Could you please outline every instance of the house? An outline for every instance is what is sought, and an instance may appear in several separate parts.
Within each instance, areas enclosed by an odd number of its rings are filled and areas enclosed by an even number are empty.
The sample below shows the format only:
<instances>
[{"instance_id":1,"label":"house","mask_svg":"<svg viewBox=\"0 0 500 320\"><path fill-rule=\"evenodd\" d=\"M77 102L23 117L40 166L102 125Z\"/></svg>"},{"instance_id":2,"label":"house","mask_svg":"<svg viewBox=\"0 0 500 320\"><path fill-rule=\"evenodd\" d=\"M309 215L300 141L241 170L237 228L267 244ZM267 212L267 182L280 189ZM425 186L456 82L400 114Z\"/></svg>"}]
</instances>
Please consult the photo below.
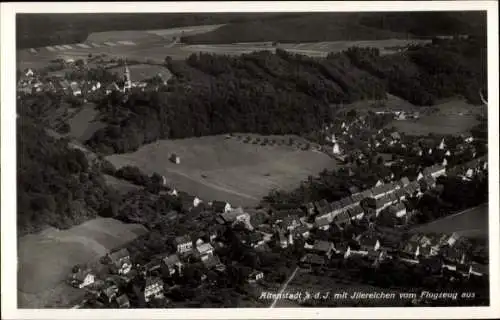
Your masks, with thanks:
<instances>
[{"instance_id":1,"label":"house","mask_svg":"<svg viewBox=\"0 0 500 320\"><path fill-rule=\"evenodd\" d=\"M310 245L306 243L304 246L304 248L309 250L319 255L322 255L328 257L326 258L331 258L332 255L335 251L334 243L321 240L316 240L313 245Z\"/></svg>"},{"instance_id":2,"label":"house","mask_svg":"<svg viewBox=\"0 0 500 320\"><path fill-rule=\"evenodd\" d=\"M130 302L126 294L123 294L119 296L116 298L117 305L118 303L119 308L129 308L130 306Z\"/></svg>"},{"instance_id":3,"label":"house","mask_svg":"<svg viewBox=\"0 0 500 320\"><path fill-rule=\"evenodd\" d=\"M92 284L95 282L95 276L91 271L90 269L86 269L84 270L78 270L78 272L73 274L72 278L71 283L74 287L82 288Z\"/></svg>"},{"instance_id":4,"label":"house","mask_svg":"<svg viewBox=\"0 0 500 320\"><path fill-rule=\"evenodd\" d=\"M179 258L180 257L176 254L166 256L162 261L168 269L169 273L171 276L176 273L181 274L183 265Z\"/></svg>"},{"instance_id":5,"label":"house","mask_svg":"<svg viewBox=\"0 0 500 320\"><path fill-rule=\"evenodd\" d=\"M289 230L293 230L302 224L298 216L294 215L292 216L288 216L284 218L282 224L285 229Z\"/></svg>"},{"instance_id":6,"label":"house","mask_svg":"<svg viewBox=\"0 0 500 320\"><path fill-rule=\"evenodd\" d=\"M379 250L381 246L380 242L376 236L372 234L363 234L357 237L356 238L356 242L357 241L361 248L361 250L370 252L371 251L377 251Z\"/></svg>"},{"instance_id":7,"label":"house","mask_svg":"<svg viewBox=\"0 0 500 320\"><path fill-rule=\"evenodd\" d=\"M333 220L336 224L342 228L347 225L351 223L351 218L348 212L346 211L343 211L338 214L338 216L337 214Z\"/></svg>"},{"instance_id":8,"label":"house","mask_svg":"<svg viewBox=\"0 0 500 320\"><path fill-rule=\"evenodd\" d=\"M314 266L317 267L323 266L325 263L325 258L316 254L308 253L301 258L299 262L300 265L305 268L310 268Z\"/></svg>"},{"instance_id":9,"label":"house","mask_svg":"<svg viewBox=\"0 0 500 320\"><path fill-rule=\"evenodd\" d=\"M102 289L101 294L108 302L109 303L111 303L117 296L119 292L119 289L116 284L110 284Z\"/></svg>"},{"instance_id":10,"label":"house","mask_svg":"<svg viewBox=\"0 0 500 320\"><path fill-rule=\"evenodd\" d=\"M206 257L208 258L202 260L202 262L206 268L210 270L215 269L216 271L223 272L225 269L226 268L224 264L222 264L218 256L214 255L210 255Z\"/></svg>"},{"instance_id":11,"label":"house","mask_svg":"<svg viewBox=\"0 0 500 320\"><path fill-rule=\"evenodd\" d=\"M170 161L175 164L180 164L180 157L174 153L169 157L169 159Z\"/></svg>"},{"instance_id":12,"label":"house","mask_svg":"<svg viewBox=\"0 0 500 320\"><path fill-rule=\"evenodd\" d=\"M279 244L281 248L285 248L288 247L288 241L283 231L280 231L278 234L278 236Z\"/></svg>"},{"instance_id":13,"label":"house","mask_svg":"<svg viewBox=\"0 0 500 320\"><path fill-rule=\"evenodd\" d=\"M243 208L239 207L223 213L219 215L220 219L219 219L222 223L223 224L231 224L237 221L245 221L246 219L250 219L250 218L249 214L243 211Z\"/></svg>"},{"instance_id":14,"label":"house","mask_svg":"<svg viewBox=\"0 0 500 320\"><path fill-rule=\"evenodd\" d=\"M342 209L344 210L353 207L355 205L351 197L344 197L339 201Z\"/></svg>"},{"instance_id":15,"label":"house","mask_svg":"<svg viewBox=\"0 0 500 320\"><path fill-rule=\"evenodd\" d=\"M356 205L354 206L348 210L349 215L352 220L360 220L362 219L364 215L364 211L362 207L360 205Z\"/></svg>"},{"instance_id":16,"label":"house","mask_svg":"<svg viewBox=\"0 0 500 320\"><path fill-rule=\"evenodd\" d=\"M308 227L305 225L301 225L294 229L292 233L293 233L294 237L298 238L302 238L306 239L310 236L310 232ZM329 227L329 224L328 225Z\"/></svg>"},{"instance_id":17,"label":"house","mask_svg":"<svg viewBox=\"0 0 500 320\"><path fill-rule=\"evenodd\" d=\"M263 272L255 270L249 274L248 279L247 278L248 283L255 283L264 278L264 276Z\"/></svg>"},{"instance_id":18,"label":"house","mask_svg":"<svg viewBox=\"0 0 500 320\"><path fill-rule=\"evenodd\" d=\"M410 183L409 179L405 176L406 177L402 177L398 182L399 186L402 188L403 188L410 184Z\"/></svg>"},{"instance_id":19,"label":"house","mask_svg":"<svg viewBox=\"0 0 500 320\"><path fill-rule=\"evenodd\" d=\"M330 228L331 218L330 220L330 215L327 214L327 215L320 216L315 218L315 225L318 229L323 230L327 230Z\"/></svg>"},{"instance_id":20,"label":"house","mask_svg":"<svg viewBox=\"0 0 500 320\"><path fill-rule=\"evenodd\" d=\"M441 164L444 168L445 167L448 165L448 160L445 158L444 158Z\"/></svg>"},{"instance_id":21,"label":"house","mask_svg":"<svg viewBox=\"0 0 500 320\"><path fill-rule=\"evenodd\" d=\"M231 205L227 202L221 201L213 201L212 203L212 207L215 212L218 213L224 212L228 212L232 209Z\"/></svg>"},{"instance_id":22,"label":"house","mask_svg":"<svg viewBox=\"0 0 500 320\"><path fill-rule=\"evenodd\" d=\"M412 259L416 259L419 257L420 253L420 247L418 243L414 241L408 241L404 246L401 251L403 253L409 255Z\"/></svg>"},{"instance_id":23,"label":"house","mask_svg":"<svg viewBox=\"0 0 500 320\"><path fill-rule=\"evenodd\" d=\"M429 167L426 167L423 171L423 176L429 175L433 177L433 178L437 178L438 177L446 174L446 168L443 166L439 164L434 165Z\"/></svg>"},{"instance_id":24,"label":"house","mask_svg":"<svg viewBox=\"0 0 500 320\"><path fill-rule=\"evenodd\" d=\"M445 148L446 147L444 138L443 138L440 143L438 147L439 150L444 150Z\"/></svg>"},{"instance_id":25,"label":"house","mask_svg":"<svg viewBox=\"0 0 500 320\"><path fill-rule=\"evenodd\" d=\"M401 138L400 134L397 132L392 132L390 135L393 140L400 140Z\"/></svg>"},{"instance_id":26,"label":"house","mask_svg":"<svg viewBox=\"0 0 500 320\"><path fill-rule=\"evenodd\" d=\"M191 237L189 235L185 235L183 236L179 236L175 238L174 243L175 246L179 254L183 254L192 250L193 245Z\"/></svg>"},{"instance_id":27,"label":"house","mask_svg":"<svg viewBox=\"0 0 500 320\"><path fill-rule=\"evenodd\" d=\"M130 260L130 256L128 250L124 248L124 249L119 250L114 252L109 255L110 260L111 258L111 263L118 269L118 273L121 274L126 274L131 271L132 265L132 264Z\"/></svg>"},{"instance_id":28,"label":"house","mask_svg":"<svg viewBox=\"0 0 500 320\"><path fill-rule=\"evenodd\" d=\"M407 212L406 207L403 203L398 203L390 207L391 208L391 212L393 213L395 217L400 218L404 217L405 216Z\"/></svg>"},{"instance_id":29,"label":"house","mask_svg":"<svg viewBox=\"0 0 500 320\"><path fill-rule=\"evenodd\" d=\"M106 87L105 89L106 95L112 94L110 93L115 92L121 91L118 85L114 82L112 82L112 83L107 86Z\"/></svg>"},{"instance_id":30,"label":"house","mask_svg":"<svg viewBox=\"0 0 500 320\"><path fill-rule=\"evenodd\" d=\"M487 276L489 273L489 271L488 266L481 265L476 263L472 263L470 266L470 275L479 276L479 277L483 276Z\"/></svg>"},{"instance_id":31,"label":"house","mask_svg":"<svg viewBox=\"0 0 500 320\"><path fill-rule=\"evenodd\" d=\"M28 69L25 73L25 76L28 77L33 77L34 75L34 73L32 69Z\"/></svg>"},{"instance_id":32,"label":"house","mask_svg":"<svg viewBox=\"0 0 500 320\"><path fill-rule=\"evenodd\" d=\"M146 302L148 302L153 299L157 299L162 298L165 296L163 294L164 286L163 280L159 279L161 278L154 277L150 277L146 278L146 284L144 290L144 298Z\"/></svg>"},{"instance_id":33,"label":"house","mask_svg":"<svg viewBox=\"0 0 500 320\"><path fill-rule=\"evenodd\" d=\"M153 260L144 265L144 275L150 274L156 271L160 270L161 266L161 260L159 259L154 258Z\"/></svg>"},{"instance_id":34,"label":"house","mask_svg":"<svg viewBox=\"0 0 500 320\"><path fill-rule=\"evenodd\" d=\"M307 215L310 216L315 214L315 207L313 203L308 203L304 205L304 208Z\"/></svg>"},{"instance_id":35,"label":"house","mask_svg":"<svg viewBox=\"0 0 500 320\"><path fill-rule=\"evenodd\" d=\"M248 244L254 248L260 247L261 246L265 244L266 240L263 234L259 232L251 232L251 234L250 232L244 241L243 239L243 242Z\"/></svg>"},{"instance_id":36,"label":"house","mask_svg":"<svg viewBox=\"0 0 500 320\"><path fill-rule=\"evenodd\" d=\"M436 184L436 181L432 176L428 175L424 175L424 177L423 178L419 180L420 187L425 190L425 189L428 190L435 188Z\"/></svg>"},{"instance_id":37,"label":"house","mask_svg":"<svg viewBox=\"0 0 500 320\"><path fill-rule=\"evenodd\" d=\"M387 183L389 184L384 184L380 186L372 188L371 190L373 194L373 198L378 199L390 193L394 192L396 188L396 184L394 183Z\"/></svg>"},{"instance_id":38,"label":"house","mask_svg":"<svg viewBox=\"0 0 500 320\"><path fill-rule=\"evenodd\" d=\"M178 192L178 196L180 200L181 204L182 210L187 212L192 210L194 208L198 207L202 201L197 197L195 196L190 195L185 192Z\"/></svg>"},{"instance_id":39,"label":"house","mask_svg":"<svg viewBox=\"0 0 500 320\"><path fill-rule=\"evenodd\" d=\"M405 200L406 198L407 193L407 189L406 188L402 188L395 191L394 195L398 200L399 201Z\"/></svg>"},{"instance_id":40,"label":"house","mask_svg":"<svg viewBox=\"0 0 500 320\"><path fill-rule=\"evenodd\" d=\"M384 184L385 183L381 180L378 180L374 186L374 187L378 187Z\"/></svg>"},{"instance_id":41,"label":"house","mask_svg":"<svg viewBox=\"0 0 500 320\"><path fill-rule=\"evenodd\" d=\"M452 247L455 245L460 238L460 235L454 232L450 235L444 235L440 242L441 242L441 245L446 245Z\"/></svg>"},{"instance_id":42,"label":"house","mask_svg":"<svg viewBox=\"0 0 500 320\"><path fill-rule=\"evenodd\" d=\"M214 251L214 250L213 246L209 243L204 243L202 244L197 246L196 250L197 254L201 257L208 255L213 255Z\"/></svg>"}]
</instances>

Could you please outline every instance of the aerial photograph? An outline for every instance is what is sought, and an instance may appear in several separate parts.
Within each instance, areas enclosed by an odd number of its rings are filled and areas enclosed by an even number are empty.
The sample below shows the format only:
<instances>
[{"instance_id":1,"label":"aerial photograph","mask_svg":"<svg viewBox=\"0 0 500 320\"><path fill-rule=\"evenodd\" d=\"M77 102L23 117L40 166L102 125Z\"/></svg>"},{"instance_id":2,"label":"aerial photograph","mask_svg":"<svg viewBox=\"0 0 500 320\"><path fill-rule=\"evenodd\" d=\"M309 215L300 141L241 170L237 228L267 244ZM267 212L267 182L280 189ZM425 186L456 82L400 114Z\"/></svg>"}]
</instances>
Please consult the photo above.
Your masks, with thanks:
<instances>
[{"instance_id":1,"label":"aerial photograph","mask_svg":"<svg viewBox=\"0 0 500 320\"><path fill-rule=\"evenodd\" d=\"M17 304L20 309L253 308L396 307L490 306L488 195L488 95L486 11L377 12L23 13L16 14L17 258Z\"/></svg>"}]
</instances>

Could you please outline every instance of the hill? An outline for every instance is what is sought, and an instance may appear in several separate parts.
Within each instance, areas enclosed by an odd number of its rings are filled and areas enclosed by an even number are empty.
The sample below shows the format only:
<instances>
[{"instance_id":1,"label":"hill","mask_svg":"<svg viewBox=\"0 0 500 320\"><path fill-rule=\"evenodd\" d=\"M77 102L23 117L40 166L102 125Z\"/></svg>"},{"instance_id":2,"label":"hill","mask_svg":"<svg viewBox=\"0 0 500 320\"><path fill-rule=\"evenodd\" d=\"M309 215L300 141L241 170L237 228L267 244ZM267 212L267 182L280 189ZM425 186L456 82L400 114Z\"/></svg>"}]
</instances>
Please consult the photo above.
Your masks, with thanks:
<instances>
[{"instance_id":1,"label":"hill","mask_svg":"<svg viewBox=\"0 0 500 320\"><path fill-rule=\"evenodd\" d=\"M87 141L87 145L94 150L108 154L134 151L142 145L161 139L175 139L238 132L247 132L265 134L285 134L310 135L335 119L335 112L343 110L343 105L362 100L387 100L387 93L398 96L417 106L431 106L443 99L463 95L470 103L479 103L479 90L485 87L486 63L484 44L477 40L471 40L411 47L405 51L390 55L381 55L378 49L368 48L352 48L344 52L331 54L324 58L315 58L293 54L279 48L275 53L263 51L237 56L227 56L205 53L193 54L184 61L173 61L167 56L165 63L173 75L166 90L155 92L136 93L129 96L126 102L118 95L110 95L99 108L107 120L108 126L99 130Z\"/></svg>"},{"instance_id":2,"label":"hill","mask_svg":"<svg viewBox=\"0 0 500 320\"><path fill-rule=\"evenodd\" d=\"M88 35L94 32L99 32L119 30L145 30L211 24L218 24L255 19L271 19L284 15L279 13L242 14L238 13L199 13L195 14L177 13L173 14L165 13L96 13L86 14L82 13L76 14L17 14L16 19L16 36L18 49L61 44L76 43L85 41Z\"/></svg>"},{"instance_id":3,"label":"hill","mask_svg":"<svg viewBox=\"0 0 500 320\"><path fill-rule=\"evenodd\" d=\"M480 12L429 12L357 13L350 12L340 13L327 12L325 13L304 13L298 16L267 20L254 20L228 24L212 32L184 37L183 42L193 44L207 44L268 41L289 42L305 42L351 40L368 40L398 38L408 38L429 37L446 34L462 34L485 35L486 29L486 15Z\"/></svg>"}]
</instances>

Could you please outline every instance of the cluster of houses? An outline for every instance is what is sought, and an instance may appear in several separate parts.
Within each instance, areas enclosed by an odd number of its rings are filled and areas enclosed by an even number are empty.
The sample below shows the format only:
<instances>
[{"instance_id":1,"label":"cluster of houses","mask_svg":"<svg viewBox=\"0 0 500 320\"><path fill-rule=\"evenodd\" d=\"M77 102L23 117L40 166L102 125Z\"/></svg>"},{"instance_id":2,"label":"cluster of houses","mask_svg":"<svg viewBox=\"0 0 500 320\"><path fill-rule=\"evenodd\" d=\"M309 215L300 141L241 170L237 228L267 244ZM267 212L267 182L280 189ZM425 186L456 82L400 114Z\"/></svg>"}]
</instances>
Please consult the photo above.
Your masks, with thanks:
<instances>
[{"instance_id":1,"label":"cluster of houses","mask_svg":"<svg viewBox=\"0 0 500 320\"><path fill-rule=\"evenodd\" d=\"M51 77L47 77L43 78L32 69L26 69L21 76L18 82L17 87L18 93L31 94L42 92L58 92L77 97L89 97L96 93L103 93L107 95L116 92L126 93L135 88L145 91L148 86L147 81L132 81L129 68L126 63L124 66L124 74L123 85L113 82L104 84L96 80L86 80L70 81L64 78L64 74L56 74ZM166 85L166 81L158 74L159 78L163 80L163 85ZM154 90L158 90L157 85Z\"/></svg>"}]
</instances>

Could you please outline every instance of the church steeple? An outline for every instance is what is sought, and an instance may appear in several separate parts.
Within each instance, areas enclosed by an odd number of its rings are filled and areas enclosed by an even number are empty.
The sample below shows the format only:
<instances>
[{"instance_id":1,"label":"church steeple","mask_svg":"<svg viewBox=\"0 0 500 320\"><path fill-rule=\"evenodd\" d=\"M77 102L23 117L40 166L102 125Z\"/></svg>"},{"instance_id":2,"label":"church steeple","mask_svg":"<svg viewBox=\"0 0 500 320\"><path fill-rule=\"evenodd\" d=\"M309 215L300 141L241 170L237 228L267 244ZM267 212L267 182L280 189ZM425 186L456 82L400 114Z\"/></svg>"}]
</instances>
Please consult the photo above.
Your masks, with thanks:
<instances>
[{"instance_id":1,"label":"church steeple","mask_svg":"<svg viewBox=\"0 0 500 320\"><path fill-rule=\"evenodd\" d=\"M132 84L131 80L130 71L126 62L125 63L125 69L124 78L125 76L124 90L125 92L130 90L132 88Z\"/></svg>"}]
</instances>

